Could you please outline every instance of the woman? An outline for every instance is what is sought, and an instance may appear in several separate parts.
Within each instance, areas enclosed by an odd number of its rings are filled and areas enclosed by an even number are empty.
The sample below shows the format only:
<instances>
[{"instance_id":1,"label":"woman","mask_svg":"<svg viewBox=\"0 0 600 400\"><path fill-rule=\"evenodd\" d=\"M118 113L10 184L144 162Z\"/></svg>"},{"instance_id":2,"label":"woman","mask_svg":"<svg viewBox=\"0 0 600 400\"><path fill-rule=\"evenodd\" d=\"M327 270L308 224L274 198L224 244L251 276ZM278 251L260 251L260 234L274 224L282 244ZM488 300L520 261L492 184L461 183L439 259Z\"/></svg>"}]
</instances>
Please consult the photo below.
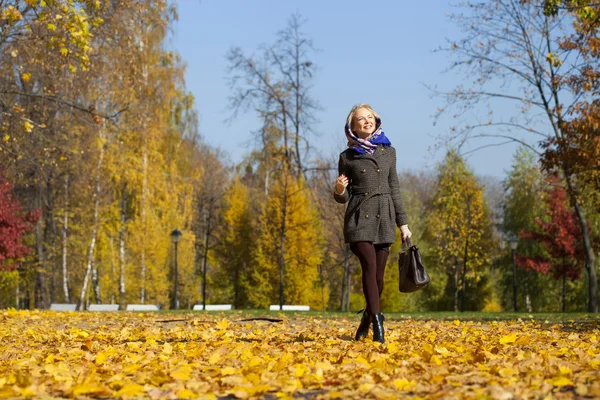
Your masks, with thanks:
<instances>
[{"instance_id":1,"label":"woman","mask_svg":"<svg viewBox=\"0 0 600 400\"><path fill-rule=\"evenodd\" d=\"M373 340L381 343L385 341L383 324L384 318L380 310L380 297L383 290L384 274L390 246L395 241L396 225L400 227L403 241L412 236L407 224L407 217L402 203L399 183L396 170L396 151L382 130L380 116L367 104L360 104L353 107L348 116L345 127L345 133L348 140L348 148L340 154L338 169L339 175L335 183L334 198L339 203L349 202L345 212L344 231L345 241L360 261L362 269L362 281L363 291L367 305L354 339L359 340L368 335L370 325L373 324Z\"/></svg>"}]
</instances>

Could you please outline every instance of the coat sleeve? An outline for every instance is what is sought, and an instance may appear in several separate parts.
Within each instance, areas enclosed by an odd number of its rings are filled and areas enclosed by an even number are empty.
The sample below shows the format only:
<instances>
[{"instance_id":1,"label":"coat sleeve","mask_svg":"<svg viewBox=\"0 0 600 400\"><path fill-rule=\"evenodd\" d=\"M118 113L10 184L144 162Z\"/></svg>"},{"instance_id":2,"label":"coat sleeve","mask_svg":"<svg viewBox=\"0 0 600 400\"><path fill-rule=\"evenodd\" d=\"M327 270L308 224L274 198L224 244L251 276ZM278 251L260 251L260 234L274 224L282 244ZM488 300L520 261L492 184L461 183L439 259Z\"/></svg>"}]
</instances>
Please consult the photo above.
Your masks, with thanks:
<instances>
[{"instance_id":1,"label":"coat sleeve","mask_svg":"<svg viewBox=\"0 0 600 400\"><path fill-rule=\"evenodd\" d=\"M403 225L408 224L408 220L407 215L405 211L401 195L399 180L397 175L396 156L396 151L393 147L389 149L392 151L392 162L390 168L389 175L389 186L391 190L391 195L395 210L396 216L396 223L398 227Z\"/></svg>"},{"instance_id":2,"label":"coat sleeve","mask_svg":"<svg viewBox=\"0 0 600 400\"><path fill-rule=\"evenodd\" d=\"M335 191L335 186L333 191L334 199L339 203L345 203L349 200L350 196L349 194L350 188L350 183L346 188L346 190L340 195L336 194ZM343 154L340 154L338 165L338 176L342 174L345 174L350 180L350 178L347 173L344 159Z\"/></svg>"}]
</instances>

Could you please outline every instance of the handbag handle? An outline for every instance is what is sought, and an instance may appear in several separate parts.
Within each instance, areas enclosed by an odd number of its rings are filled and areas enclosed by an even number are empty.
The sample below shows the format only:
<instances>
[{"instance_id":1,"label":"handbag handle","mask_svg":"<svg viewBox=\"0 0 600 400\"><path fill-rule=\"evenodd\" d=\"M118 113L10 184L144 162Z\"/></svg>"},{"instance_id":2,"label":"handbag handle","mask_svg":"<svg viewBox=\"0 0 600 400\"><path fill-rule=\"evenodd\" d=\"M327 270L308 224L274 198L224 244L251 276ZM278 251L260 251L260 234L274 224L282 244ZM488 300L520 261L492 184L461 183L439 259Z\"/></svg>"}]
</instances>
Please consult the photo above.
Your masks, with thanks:
<instances>
[{"instance_id":1,"label":"handbag handle","mask_svg":"<svg viewBox=\"0 0 600 400\"><path fill-rule=\"evenodd\" d=\"M410 239L411 238L407 238L406 240L402 242L401 249L400 253L404 253L405 252L412 247L412 245Z\"/></svg>"}]
</instances>

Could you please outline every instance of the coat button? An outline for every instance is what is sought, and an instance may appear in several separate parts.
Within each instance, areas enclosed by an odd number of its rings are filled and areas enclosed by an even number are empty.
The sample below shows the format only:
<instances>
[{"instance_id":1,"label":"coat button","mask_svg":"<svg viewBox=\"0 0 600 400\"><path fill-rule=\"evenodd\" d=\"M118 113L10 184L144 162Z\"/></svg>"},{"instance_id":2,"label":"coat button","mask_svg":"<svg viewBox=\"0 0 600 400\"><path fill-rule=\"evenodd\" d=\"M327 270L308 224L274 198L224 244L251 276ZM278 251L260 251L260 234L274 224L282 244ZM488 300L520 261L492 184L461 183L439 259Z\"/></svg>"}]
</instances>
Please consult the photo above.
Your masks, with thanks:
<instances>
[{"instance_id":1,"label":"coat button","mask_svg":"<svg viewBox=\"0 0 600 400\"><path fill-rule=\"evenodd\" d=\"M365 219L368 219L370 217L367 215L365 215Z\"/></svg>"},{"instance_id":2,"label":"coat button","mask_svg":"<svg viewBox=\"0 0 600 400\"><path fill-rule=\"evenodd\" d=\"M380 173L380 169L376 169L378 170L375 172Z\"/></svg>"},{"instance_id":3,"label":"coat button","mask_svg":"<svg viewBox=\"0 0 600 400\"><path fill-rule=\"evenodd\" d=\"M366 174L366 170L364 169L360 172L364 174L365 172Z\"/></svg>"},{"instance_id":4,"label":"coat button","mask_svg":"<svg viewBox=\"0 0 600 400\"><path fill-rule=\"evenodd\" d=\"M380 218L380 215L378 214L377 213L376 218Z\"/></svg>"},{"instance_id":5,"label":"coat button","mask_svg":"<svg viewBox=\"0 0 600 400\"><path fill-rule=\"evenodd\" d=\"M364 196L366 196L370 193L366 192L365 191Z\"/></svg>"}]
</instances>

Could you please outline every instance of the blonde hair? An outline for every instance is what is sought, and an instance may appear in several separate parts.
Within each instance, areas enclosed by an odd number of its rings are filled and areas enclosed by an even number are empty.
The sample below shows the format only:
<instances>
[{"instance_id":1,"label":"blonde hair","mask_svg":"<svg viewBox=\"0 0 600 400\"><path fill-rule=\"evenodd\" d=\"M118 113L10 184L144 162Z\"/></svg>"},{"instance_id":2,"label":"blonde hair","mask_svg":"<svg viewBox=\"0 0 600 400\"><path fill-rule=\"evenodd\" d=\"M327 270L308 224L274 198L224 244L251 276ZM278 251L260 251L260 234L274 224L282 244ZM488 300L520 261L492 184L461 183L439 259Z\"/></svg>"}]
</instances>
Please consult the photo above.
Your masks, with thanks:
<instances>
[{"instance_id":1,"label":"blonde hair","mask_svg":"<svg viewBox=\"0 0 600 400\"><path fill-rule=\"evenodd\" d=\"M352 123L353 123L356 112L360 109L366 109L370 112L372 113L376 120L380 120L380 116L376 113L370 105L365 103L361 103L354 106L350 111L347 118L346 125L350 127L350 130L352 130Z\"/></svg>"}]
</instances>

